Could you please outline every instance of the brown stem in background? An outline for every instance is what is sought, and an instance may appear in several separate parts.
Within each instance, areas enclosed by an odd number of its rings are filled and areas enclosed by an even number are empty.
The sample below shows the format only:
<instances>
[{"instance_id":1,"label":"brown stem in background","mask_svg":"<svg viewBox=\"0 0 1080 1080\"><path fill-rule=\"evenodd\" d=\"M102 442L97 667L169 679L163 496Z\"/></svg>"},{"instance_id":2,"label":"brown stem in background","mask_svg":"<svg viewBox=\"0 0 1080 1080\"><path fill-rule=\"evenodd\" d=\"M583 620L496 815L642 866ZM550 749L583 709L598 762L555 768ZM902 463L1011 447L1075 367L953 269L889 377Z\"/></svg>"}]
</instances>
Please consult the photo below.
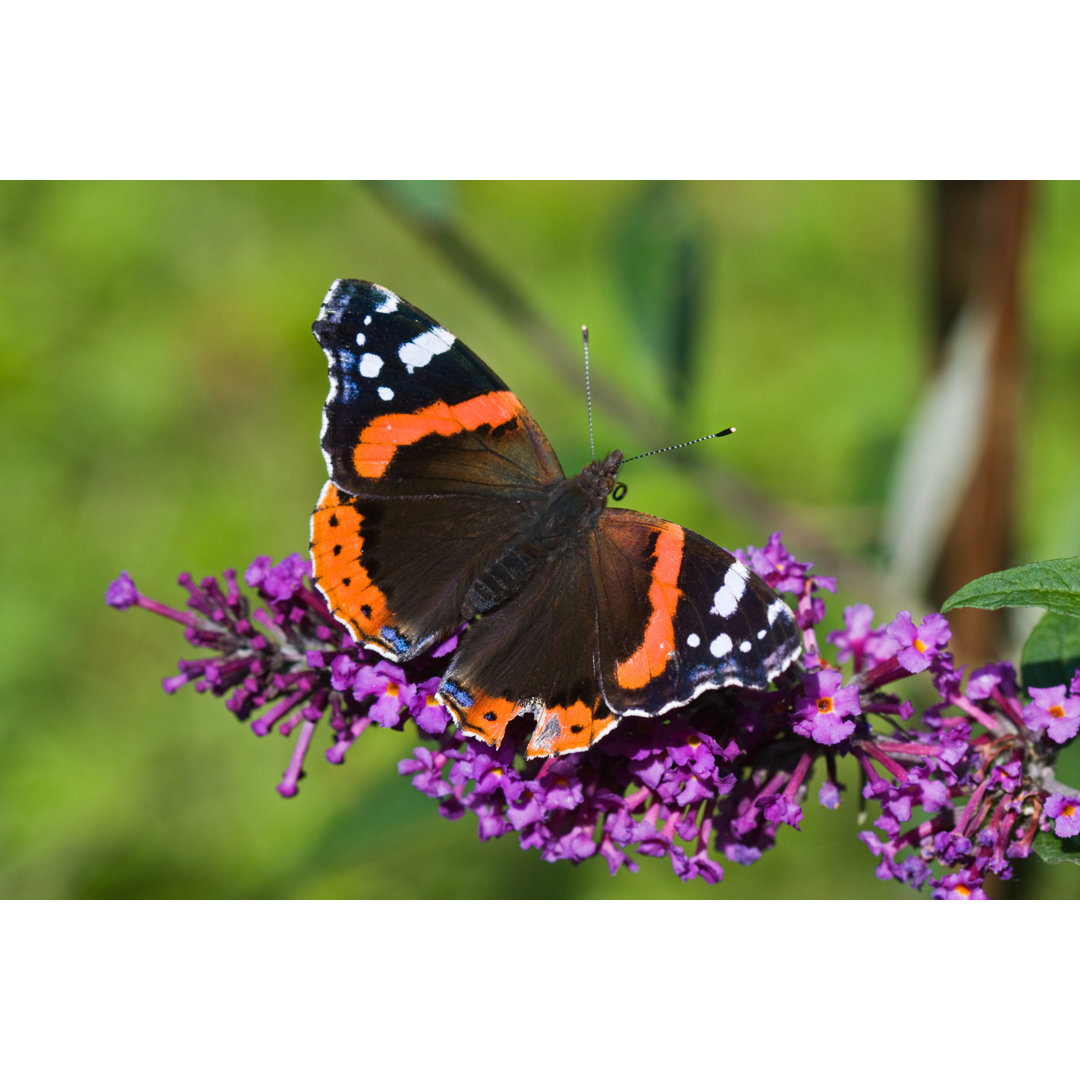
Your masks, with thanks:
<instances>
[{"instance_id":1,"label":"brown stem in background","mask_svg":"<svg viewBox=\"0 0 1080 1080\"><path fill-rule=\"evenodd\" d=\"M988 366L987 394L976 468L949 532L933 579L933 598L938 603L973 578L1011 566L1019 392L1021 379L1020 280L1024 236L1030 200L1030 183L1023 181L940 181L932 186L932 244L930 278L933 308L933 365L941 367L944 345L956 321L965 310L984 311L990 318L993 329ZM963 661L980 664L999 658L1006 646L1005 612L958 609L949 614L953 650Z\"/></svg>"}]
</instances>

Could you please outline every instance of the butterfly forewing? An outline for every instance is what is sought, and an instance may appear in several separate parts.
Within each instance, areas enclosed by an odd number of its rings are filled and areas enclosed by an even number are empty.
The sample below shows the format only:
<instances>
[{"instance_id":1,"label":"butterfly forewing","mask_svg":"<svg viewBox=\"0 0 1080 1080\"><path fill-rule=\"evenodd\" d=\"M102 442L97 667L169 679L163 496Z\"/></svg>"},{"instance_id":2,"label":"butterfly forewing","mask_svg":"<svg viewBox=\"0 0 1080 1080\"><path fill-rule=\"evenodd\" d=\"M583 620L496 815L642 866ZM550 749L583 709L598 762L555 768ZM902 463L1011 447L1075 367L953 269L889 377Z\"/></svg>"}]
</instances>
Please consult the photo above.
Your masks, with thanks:
<instances>
[{"instance_id":1,"label":"butterfly forewing","mask_svg":"<svg viewBox=\"0 0 1080 1080\"><path fill-rule=\"evenodd\" d=\"M493 498L514 499L518 487L537 489L563 477L558 460L542 432L507 386L462 342L422 312L381 287L365 281L339 280L331 287L312 330L328 358L330 389L325 406L322 446L330 477L338 487L355 494L382 498L473 491Z\"/></svg>"}]
</instances>

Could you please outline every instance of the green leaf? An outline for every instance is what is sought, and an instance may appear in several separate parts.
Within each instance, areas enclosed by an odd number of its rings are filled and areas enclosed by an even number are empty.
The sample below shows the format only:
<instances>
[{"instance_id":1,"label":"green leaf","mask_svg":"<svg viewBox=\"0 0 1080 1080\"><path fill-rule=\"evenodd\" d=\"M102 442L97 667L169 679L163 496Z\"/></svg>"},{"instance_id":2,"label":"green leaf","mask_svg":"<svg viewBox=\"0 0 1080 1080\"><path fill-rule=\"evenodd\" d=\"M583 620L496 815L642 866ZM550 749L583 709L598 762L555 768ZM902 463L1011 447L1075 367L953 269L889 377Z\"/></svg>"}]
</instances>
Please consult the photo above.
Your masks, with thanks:
<instances>
[{"instance_id":1,"label":"green leaf","mask_svg":"<svg viewBox=\"0 0 1080 1080\"><path fill-rule=\"evenodd\" d=\"M1060 838L1052 832L1041 832L1036 836L1031 849L1044 861L1050 864L1068 862L1080 864L1080 837Z\"/></svg>"},{"instance_id":2,"label":"green leaf","mask_svg":"<svg viewBox=\"0 0 1080 1080\"><path fill-rule=\"evenodd\" d=\"M1070 557L1031 564L983 576L967 584L947 599L940 609L943 613L958 607L971 607L983 609L997 609L1003 607L1041 607L1063 615L1080 616L1080 558Z\"/></svg>"},{"instance_id":3,"label":"green leaf","mask_svg":"<svg viewBox=\"0 0 1080 1080\"><path fill-rule=\"evenodd\" d=\"M1025 688L1036 687L1050 687L1069 683L1080 665L1080 619L1048 611L1035 627L1024 645L1021 661L1022 681Z\"/></svg>"}]
</instances>

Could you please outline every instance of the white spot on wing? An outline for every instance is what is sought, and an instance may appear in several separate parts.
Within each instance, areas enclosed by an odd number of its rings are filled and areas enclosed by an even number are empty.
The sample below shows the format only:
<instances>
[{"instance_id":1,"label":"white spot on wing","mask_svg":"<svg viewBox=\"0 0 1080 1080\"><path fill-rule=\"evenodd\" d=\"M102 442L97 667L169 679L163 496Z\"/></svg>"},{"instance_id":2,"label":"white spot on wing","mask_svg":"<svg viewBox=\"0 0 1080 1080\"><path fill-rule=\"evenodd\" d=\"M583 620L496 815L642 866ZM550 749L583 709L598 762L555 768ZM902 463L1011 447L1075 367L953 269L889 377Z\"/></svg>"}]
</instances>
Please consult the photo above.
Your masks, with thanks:
<instances>
[{"instance_id":1,"label":"white spot on wing","mask_svg":"<svg viewBox=\"0 0 1080 1080\"><path fill-rule=\"evenodd\" d=\"M396 311L400 303L399 298L395 294L388 290L382 289L383 299L375 309L376 313L386 314ZM365 324L369 321L369 317L365 320Z\"/></svg>"},{"instance_id":2,"label":"white spot on wing","mask_svg":"<svg viewBox=\"0 0 1080 1080\"><path fill-rule=\"evenodd\" d=\"M746 590L748 568L736 561L729 568L725 574L723 585L715 592L711 614L718 615L722 617L730 617L737 609L739 602Z\"/></svg>"},{"instance_id":3,"label":"white spot on wing","mask_svg":"<svg viewBox=\"0 0 1080 1080\"><path fill-rule=\"evenodd\" d=\"M443 328L438 326L418 336L411 342L403 344L399 350L399 357L411 375L416 368L425 366L436 356L448 351L456 341L455 337Z\"/></svg>"},{"instance_id":4,"label":"white spot on wing","mask_svg":"<svg viewBox=\"0 0 1080 1080\"><path fill-rule=\"evenodd\" d=\"M384 401L390 401L395 397L394 392L391 388L384 386L380 386L377 390L379 397Z\"/></svg>"},{"instance_id":5,"label":"white spot on wing","mask_svg":"<svg viewBox=\"0 0 1080 1080\"><path fill-rule=\"evenodd\" d=\"M749 653L752 648L752 643L748 640L743 640L739 646L739 650L744 653Z\"/></svg>"},{"instance_id":6,"label":"white spot on wing","mask_svg":"<svg viewBox=\"0 0 1080 1080\"><path fill-rule=\"evenodd\" d=\"M787 606L781 599L777 598L772 601L767 610L768 625L772 626L780 615L784 613L791 617L790 609Z\"/></svg>"},{"instance_id":7,"label":"white spot on wing","mask_svg":"<svg viewBox=\"0 0 1080 1080\"><path fill-rule=\"evenodd\" d=\"M356 344L362 347L366 342L366 335L362 332L358 332L356 335Z\"/></svg>"},{"instance_id":8,"label":"white spot on wing","mask_svg":"<svg viewBox=\"0 0 1080 1080\"><path fill-rule=\"evenodd\" d=\"M700 643L700 637L695 633L691 633L686 640L687 645L691 647L697 647Z\"/></svg>"},{"instance_id":9,"label":"white spot on wing","mask_svg":"<svg viewBox=\"0 0 1080 1080\"><path fill-rule=\"evenodd\" d=\"M369 378L373 378L378 375L383 366L384 362L377 354L371 353L365 353L362 357L359 366L359 371L362 376Z\"/></svg>"},{"instance_id":10,"label":"white spot on wing","mask_svg":"<svg viewBox=\"0 0 1080 1080\"><path fill-rule=\"evenodd\" d=\"M718 659L728 654L733 649L733 642L729 635L722 633L710 642L709 649L712 655Z\"/></svg>"}]
</instances>

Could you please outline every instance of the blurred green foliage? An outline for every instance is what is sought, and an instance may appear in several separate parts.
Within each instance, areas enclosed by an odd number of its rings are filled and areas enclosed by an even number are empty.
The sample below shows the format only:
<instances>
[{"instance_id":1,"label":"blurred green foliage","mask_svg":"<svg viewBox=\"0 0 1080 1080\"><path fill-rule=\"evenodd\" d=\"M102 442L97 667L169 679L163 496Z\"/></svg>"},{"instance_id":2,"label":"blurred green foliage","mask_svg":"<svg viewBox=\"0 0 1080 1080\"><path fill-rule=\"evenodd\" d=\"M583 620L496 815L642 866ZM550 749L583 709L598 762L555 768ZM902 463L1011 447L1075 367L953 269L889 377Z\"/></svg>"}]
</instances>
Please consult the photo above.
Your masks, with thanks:
<instances>
[{"instance_id":1,"label":"blurred green foliage","mask_svg":"<svg viewBox=\"0 0 1080 1080\"><path fill-rule=\"evenodd\" d=\"M809 798L801 836L787 830L759 866L730 868L723 885L679 884L665 862L611 878L603 865L546 865L508 839L480 845L471 819L449 822L395 770L412 736L369 731L341 768L324 764L318 735L299 798L286 802L273 791L290 749L276 734L258 741L213 698L159 690L186 648L178 627L140 612L116 613L103 605L105 584L125 568L147 594L181 605L178 571L203 575L306 548L309 512L325 475L317 439L326 365L308 329L330 280L343 275L383 282L441 320L497 369L543 425L569 471L589 456L581 385L562 381L504 312L407 220L448 228L474 246L576 351L582 321L590 323L594 374L655 409L685 438L735 422L741 434L703 452L833 535L840 551L870 551L894 450L925 376L923 198L919 185L811 183L555 183L418 184L392 191L405 211L390 213L385 190L345 183L9 183L0 187L0 438L4 517L0 540L0 896L15 897L909 897L908 889L874 879L874 859L857 839L857 778L849 767L844 807L827 813ZM1080 547L1080 459L1073 413L1080 388L1080 186L1048 183L1037 188L1025 293L1029 344L1019 533L1025 559L1074 554ZM689 475L658 458L625 471L632 506L678 520L732 548L767 539L736 507L711 505ZM1031 863L1018 874L1029 894L1080 894L1080 871ZM676 326L668 303L648 307L658 288L683 297L657 259L686 275L701 302ZM648 450L618 416L598 415L597 449ZM676 406L669 373L674 362L693 384ZM690 336L674 360L662 338L678 331ZM843 604L876 597L842 594L831 602L834 625Z\"/></svg>"}]
</instances>

